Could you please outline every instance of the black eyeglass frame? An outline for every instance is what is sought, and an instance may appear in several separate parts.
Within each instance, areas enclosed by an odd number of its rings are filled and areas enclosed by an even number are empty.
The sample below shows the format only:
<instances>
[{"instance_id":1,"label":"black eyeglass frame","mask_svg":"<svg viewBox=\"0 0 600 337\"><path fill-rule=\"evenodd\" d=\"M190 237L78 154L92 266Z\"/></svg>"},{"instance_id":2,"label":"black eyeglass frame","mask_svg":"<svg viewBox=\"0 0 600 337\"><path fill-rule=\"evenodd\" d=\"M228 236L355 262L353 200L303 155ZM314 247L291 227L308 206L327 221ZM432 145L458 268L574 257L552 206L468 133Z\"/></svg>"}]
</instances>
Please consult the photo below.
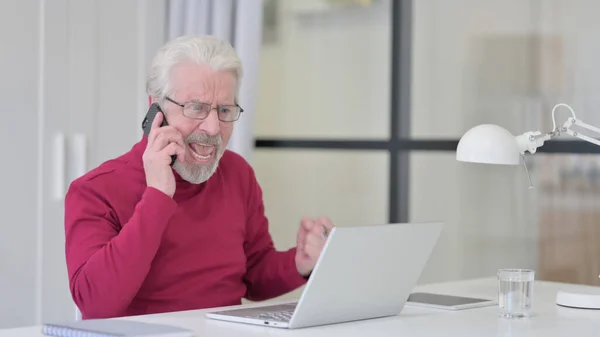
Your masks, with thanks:
<instances>
[{"instance_id":1,"label":"black eyeglass frame","mask_svg":"<svg viewBox=\"0 0 600 337\"><path fill-rule=\"evenodd\" d=\"M165 99L170 102L182 108L182 115L188 118L198 120L203 120L207 118L212 110L216 110L218 118L221 122L225 122L230 123L237 121L240 117L244 110L242 107L237 104L233 105L218 105L214 107L207 103L196 101L192 102L180 103L174 100L167 96L166 95ZM185 109L185 105L189 103L200 104L205 106L209 106L211 108L205 116L201 118L197 117L192 117L188 116L184 113ZM239 111L235 119L231 120L225 120L221 119L221 115L218 110L223 107L227 107L231 108L232 107L239 108Z\"/></svg>"}]
</instances>

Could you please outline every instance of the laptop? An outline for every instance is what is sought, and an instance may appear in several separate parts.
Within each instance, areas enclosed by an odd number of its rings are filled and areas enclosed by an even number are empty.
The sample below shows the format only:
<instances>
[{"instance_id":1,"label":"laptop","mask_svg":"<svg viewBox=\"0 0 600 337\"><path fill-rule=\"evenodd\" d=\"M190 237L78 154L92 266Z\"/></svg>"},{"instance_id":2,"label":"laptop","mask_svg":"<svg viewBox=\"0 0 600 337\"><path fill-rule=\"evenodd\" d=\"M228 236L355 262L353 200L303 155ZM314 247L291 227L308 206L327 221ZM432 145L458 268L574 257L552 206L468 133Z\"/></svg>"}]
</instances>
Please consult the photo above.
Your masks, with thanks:
<instances>
[{"instance_id":1,"label":"laptop","mask_svg":"<svg viewBox=\"0 0 600 337\"><path fill-rule=\"evenodd\" d=\"M236 309L221 309L205 314L208 318L226 321L260 325L281 328L293 329L398 315L403 308L411 292L416 285L443 228L443 222L375 225L354 227L335 227L331 232L321 254L300 298L297 302Z\"/></svg>"}]
</instances>

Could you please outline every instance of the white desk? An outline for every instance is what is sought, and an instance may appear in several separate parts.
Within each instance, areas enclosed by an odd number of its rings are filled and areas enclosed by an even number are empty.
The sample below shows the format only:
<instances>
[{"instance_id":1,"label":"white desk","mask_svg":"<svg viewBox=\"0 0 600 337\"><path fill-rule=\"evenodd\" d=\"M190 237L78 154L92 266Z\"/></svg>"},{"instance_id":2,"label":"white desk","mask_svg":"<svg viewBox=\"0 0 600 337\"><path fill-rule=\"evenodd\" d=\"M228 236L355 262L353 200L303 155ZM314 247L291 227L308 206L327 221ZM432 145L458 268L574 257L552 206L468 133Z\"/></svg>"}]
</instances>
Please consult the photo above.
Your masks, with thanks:
<instances>
[{"instance_id":1,"label":"white desk","mask_svg":"<svg viewBox=\"0 0 600 337\"><path fill-rule=\"evenodd\" d=\"M358 336L447 336L476 336L480 337L489 336L542 336L546 337L561 336L600 336L600 311L579 310L560 307L555 305L555 293L567 285L537 281L534 287L533 316L528 319L520 320L509 320L498 318L497 307L491 307L454 312L410 307L406 306L400 315L393 317L294 330L290 330L216 321L204 318L205 310L200 310L132 317L127 319L169 324L191 329L196 331L196 336L211 337L294 336L320 337L341 336L349 337ZM414 290L457 295L477 296L495 298L497 289L495 279L490 278L421 286ZM40 326L15 329L0 330L0 337L35 337L42 336ZM567 287L584 288L584 286L570 286Z\"/></svg>"}]
</instances>

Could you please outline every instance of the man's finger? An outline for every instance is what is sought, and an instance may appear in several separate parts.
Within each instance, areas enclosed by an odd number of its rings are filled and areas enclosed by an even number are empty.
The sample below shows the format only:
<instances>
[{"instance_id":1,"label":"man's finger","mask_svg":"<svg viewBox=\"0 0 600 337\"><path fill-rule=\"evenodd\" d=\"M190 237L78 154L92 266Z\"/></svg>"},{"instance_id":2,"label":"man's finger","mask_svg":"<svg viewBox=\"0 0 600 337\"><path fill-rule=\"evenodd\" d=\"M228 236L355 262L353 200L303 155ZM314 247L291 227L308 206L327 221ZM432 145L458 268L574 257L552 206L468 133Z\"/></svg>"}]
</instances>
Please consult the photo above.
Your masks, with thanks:
<instances>
[{"instance_id":1,"label":"man's finger","mask_svg":"<svg viewBox=\"0 0 600 337\"><path fill-rule=\"evenodd\" d=\"M310 246L318 248L324 246L326 240L325 239L322 235L321 233L316 234L314 233L310 233L307 237L305 242Z\"/></svg>"},{"instance_id":2,"label":"man's finger","mask_svg":"<svg viewBox=\"0 0 600 337\"><path fill-rule=\"evenodd\" d=\"M153 121L151 125L151 130L154 129L158 128L161 124L164 118L164 116L162 112L157 112Z\"/></svg>"},{"instance_id":3,"label":"man's finger","mask_svg":"<svg viewBox=\"0 0 600 337\"><path fill-rule=\"evenodd\" d=\"M306 237L307 231L303 230L302 231L302 227L298 232L297 237L297 247L303 247L306 241Z\"/></svg>"},{"instance_id":4,"label":"man's finger","mask_svg":"<svg viewBox=\"0 0 600 337\"><path fill-rule=\"evenodd\" d=\"M175 142L177 143L170 143L172 144L176 144L176 152L175 154L180 162L185 162L185 158L186 154L185 148L178 143L180 142Z\"/></svg>"},{"instance_id":5,"label":"man's finger","mask_svg":"<svg viewBox=\"0 0 600 337\"><path fill-rule=\"evenodd\" d=\"M309 232L314 225L314 224L313 220L309 217L303 217L301 221L301 225L304 230Z\"/></svg>"},{"instance_id":6,"label":"man's finger","mask_svg":"<svg viewBox=\"0 0 600 337\"><path fill-rule=\"evenodd\" d=\"M319 223L315 223L311 229L310 232L311 234L315 239L326 240L330 232L330 230L326 227L323 225Z\"/></svg>"},{"instance_id":7,"label":"man's finger","mask_svg":"<svg viewBox=\"0 0 600 337\"><path fill-rule=\"evenodd\" d=\"M317 237L321 236L323 233L323 226L318 224L314 224L310 229L309 232Z\"/></svg>"},{"instance_id":8,"label":"man's finger","mask_svg":"<svg viewBox=\"0 0 600 337\"><path fill-rule=\"evenodd\" d=\"M149 131L148 138L148 144L153 144L155 140L157 135L157 131L159 128L164 118L163 114L161 112L157 112L153 120Z\"/></svg>"},{"instance_id":9,"label":"man's finger","mask_svg":"<svg viewBox=\"0 0 600 337\"><path fill-rule=\"evenodd\" d=\"M152 144L156 138L158 129L161 127L162 122L164 119L164 115L161 111L157 112L152 122L150 130L148 137L148 140L149 144Z\"/></svg>"},{"instance_id":10,"label":"man's finger","mask_svg":"<svg viewBox=\"0 0 600 337\"><path fill-rule=\"evenodd\" d=\"M327 240L327 239L326 235L321 231L323 227L319 226L315 226L321 229L318 231L311 231L307 236L305 240L305 243L309 246L320 249L324 246Z\"/></svg>"},{"instance_id":11,"label":"man's finger","mask_svg":"<svg viewBox=\"0 0 600 337\"><path fill-rule=\"evenodd\" d=\"M175 128L166 126L163 130L157 130L153 141L150 146L156 151L160 151L170 143L175 143L183 149L185 149L185 144L183 140L183 136Z\"/></svg>"},{"instance_id":12,"label":"man's finger","mask_svg":"<svg viewBox=\"0 0 600 337\"><path fill-rule=\"evenodd\" d=\"M330 232L335 226L335 224L328 218L323 216L318 218L317 223L321 224L322 226L326 227L327 231Z\"/></svg>"},{"instance_id":13,"label":"man's finger","mask_svg":"<svg viewBox=\"0 0 600 337\"><path fill-rule=\"evenodd\" d=\"M170 156L175 155L182 160L184 159L185 154L185 150L182 148L176 143L170 143L160 152L165 152L169 157L169 164L171 159Z\"/></svg>"},{"instance_id":14,"label":"man's finger","mask_svg":"<svg viewBox=\"0 0 600 337\"><path fill-rule=\"evenodd\" d=\"M312 259L316 259L319 257L322 246L317 244L312 241L307 241L303 247L303 252L305 256Z\"/></svg>"},{"instance_id":15,"label":"man's finger","mask_svg":"<svg viewBox=\"0 0 600 337\"><path fill-rule=\"evenodd\" d=\"M311 242L307 240L303 246L303 251L304 255L308 257L312 257L312 254L309 253L313 250L313 248L310 243Z\"/></svg>"}]
</instances>

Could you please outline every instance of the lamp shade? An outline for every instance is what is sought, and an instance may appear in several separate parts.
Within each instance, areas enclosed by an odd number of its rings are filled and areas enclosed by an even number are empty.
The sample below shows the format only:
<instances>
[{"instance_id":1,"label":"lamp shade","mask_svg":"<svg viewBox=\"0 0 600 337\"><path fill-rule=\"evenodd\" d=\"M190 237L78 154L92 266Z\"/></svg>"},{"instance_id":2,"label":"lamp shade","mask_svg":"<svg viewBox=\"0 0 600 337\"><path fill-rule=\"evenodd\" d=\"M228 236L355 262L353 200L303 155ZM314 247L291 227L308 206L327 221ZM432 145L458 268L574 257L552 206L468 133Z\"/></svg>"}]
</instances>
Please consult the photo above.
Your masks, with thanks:
<instances>
[{"instance_id":1,"label":"lamp shade","mask_svg":"<svg viewBox=\"0 0 600 337\"><path fill-rule=\"evenodd\" d=\"M518 145L514 136L505 129L496 125L488 124L483 124L474 127L467 131L461 138L457 147L456 159L459 161L489 164L515 165L519 165L520 154Z\"/></svg>"}]
</instances>

